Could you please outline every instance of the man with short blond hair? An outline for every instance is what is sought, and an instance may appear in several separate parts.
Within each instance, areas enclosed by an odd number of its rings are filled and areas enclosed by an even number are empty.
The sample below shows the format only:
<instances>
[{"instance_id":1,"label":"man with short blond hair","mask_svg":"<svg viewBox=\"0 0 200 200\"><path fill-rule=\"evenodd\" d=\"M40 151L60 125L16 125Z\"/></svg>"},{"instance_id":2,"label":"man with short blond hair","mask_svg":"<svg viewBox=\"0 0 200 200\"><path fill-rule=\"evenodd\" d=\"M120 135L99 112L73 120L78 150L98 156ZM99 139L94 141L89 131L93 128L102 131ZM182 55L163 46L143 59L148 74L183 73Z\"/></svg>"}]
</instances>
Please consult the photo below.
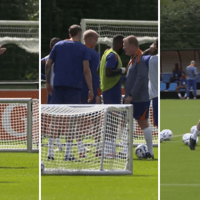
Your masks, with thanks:
<instances>
[{"instance_id":1,"label":"man with short blond hair","mask_svg":"<svg viewBox=\"0 0 200 200\"><path fill-rule=\"evenodd\" d=\"M46 85L48 93L52 96L51 104L79 104L80 102L82 86L82 80L84 76L89 90L90 97L89 101L93 100L93 94L92 79L91 72L89 67L90 53L87 47L81 43L81 37L82 31L80 26L76 25L72 25L69 29L69 40L63 40L55 44L50 54L50 57L47 63L46 68ZM70 154L71 152L74 136L70 130L69 135L72 137L68 137L66 142L65 161L72 161L76 160L74 156ZM51 87L49 73L51 69L53 62L54 64L54 83L53 88ZM53 147L53 139L48 143L52 150L50 155L48 155L48 160L54 160Z\"/></svg>"},{"instance_id":2,"label":"man with short blond hair","mask_svg":"<svg viewBox=\"0 0 200 200\"><path fill-rule=\"evenodd\" d=\"M50 57L47 63L46 68L46 74L47 90L50 95L52 95L52 104L76 104L80 103L80 99L82 87L82 78L84 74L89 90L90 94L90 102L93 98L93 92L91 72L89 67L90 53L87 47L81 43L81 37L82 31L80 26L76 25L72 25L69 29L69 40L63 40L57 43L53 48L50 54ZM50 84L49 74L51 67L54 62L54 87L52 88Z\"/></svg>"},{"instance_id":3,"label":"man with short blond hair","mask_svg":"<svg viewBox=\"0 0 200 200\"><path fill-rule=\"evenodd\" d=\"M152 132L148 122L149 114L149 108L150 104L148 86L148 78L149 62L150 56L148 55L149 56L142 55L142 52L139 47L139 43L136 37L134 36L129 36L123 39L123 47L126 55L130 56L131 57L131 61L129 62L128 71L126 76L125 89L125 99L124 103L127 104L133 104L134 110L133 116L137 121L144 134L148 149L148 151L145 156L145 158L149 159L153 159L154 158L153 151L152 136Z\"/></svg>"},{"instance_id":4,"label":"man with short blond hair","mask_svg":"<svg viewBox=\"0 0 200 200\"><path fill-rule=\"evenodd\" d=\"M91 56L90 55L89 66L91 71L92 77L92 81L94 94L94 98L93 99L90 103L92 104L96 103L100 103L101 98L100 97L100 83L99 76L97 72L97 67L98 69L100 61L99 58L99 53L95 50L99 36L97 32L91 29L87 30L83 33L84 43L87 46ZM88 94L89 90L85 79L83 76L82 92L81 93L81 103L83 104L87 104L88 102Z\"/></svg>"}]
</instances>

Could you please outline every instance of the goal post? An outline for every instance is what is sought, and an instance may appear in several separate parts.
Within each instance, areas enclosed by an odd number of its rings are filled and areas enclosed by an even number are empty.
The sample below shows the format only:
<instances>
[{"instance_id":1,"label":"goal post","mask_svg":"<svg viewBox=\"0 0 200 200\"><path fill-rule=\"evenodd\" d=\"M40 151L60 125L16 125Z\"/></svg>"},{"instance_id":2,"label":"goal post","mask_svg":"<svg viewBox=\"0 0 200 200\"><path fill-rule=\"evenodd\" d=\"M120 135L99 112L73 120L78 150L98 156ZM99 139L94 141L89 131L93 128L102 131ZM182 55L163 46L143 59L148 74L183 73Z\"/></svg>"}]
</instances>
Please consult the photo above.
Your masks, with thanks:
<instances>
[{"instance_id":1,"label":"goal post","mask_svg":"<svg viewBox=\"0 0 200 200\"><path fill-rule=\"evenodd\" d=\"M7 152L22 152L24 151L30 153L39 152L39 99L24 98L18 99L20 98L0 98L0 151Z\"/></svg>"},{"instance_id":2,"label":"goal post","mask_svg":"<svg viewBox=\"0 0 200 200\"><path fill-rule=\"evenodd\" d=\"M83 105L41 105L41 148L42 174L68 174L70 175L75 174L95 175L133 174L133 117L132 119L133 114L132 105Z\"/></svg>"},{"instance_id":3,"label":"goal post","mask_svg":"<svg viewBox=\"0 0 200 200\"><path fill-rule=\"evenodd\" d=\"M4 20L0 20L0 42L2 45L9 44L15 44L19 46L21 48L25 50L30 53L39 53L39 21L16 21Z\"/></svg>"},{"instance_id":4,"label":"goal post","mask_svg":"<svg viewBox=\"0 0 200 200\"><path fill-rule=\"evenodd\" d=\"M112 45L113 37L118 34L122 35L125 37L132 35L136 36L139 42L139 44L151 43L155 41L158 36L158 21L150 21L130 20L113 20L93 19L81 19L80 26L81 24L82 32L83 32L89 29L93 29L94 30L99 34L98 43L99 50L98 50L100 53L100 44L106 44L106 45L111 47ZM83 41L83 36L82 38L82 43Z\"/></svg>"}]
</instances>

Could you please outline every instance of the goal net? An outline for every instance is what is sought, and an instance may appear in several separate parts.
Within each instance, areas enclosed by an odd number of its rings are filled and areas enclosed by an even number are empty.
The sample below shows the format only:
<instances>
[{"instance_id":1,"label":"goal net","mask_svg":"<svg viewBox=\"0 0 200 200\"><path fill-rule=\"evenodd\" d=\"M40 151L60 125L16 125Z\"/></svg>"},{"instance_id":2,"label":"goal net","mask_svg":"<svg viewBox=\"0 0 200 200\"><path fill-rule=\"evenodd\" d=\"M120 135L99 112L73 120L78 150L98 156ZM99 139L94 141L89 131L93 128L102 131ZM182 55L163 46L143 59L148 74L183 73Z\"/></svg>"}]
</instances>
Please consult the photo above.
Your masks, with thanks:
<instances>
[{"instance_id":1,"label":"goal net","mask_svg":"<svg viewBox=\"0 0 200 200\"><path fill-rule=\"evenodd\" d=\"M0 101L0 151L20 151L35 152L39 152L39 99L31 99L27 98L23 99L17 99L13 98L11 99L1 98Z\"/></svg>"},{"instance_id":2,"label":"goal net","mask_svg":"<svg viewBox=\"0 0 200 200\"><path fill-rule=\"evenodd\" d=\"M0 21L0 43L1 45L10 44L15 44L19 46L21 48L25 50L30 53L39 53L39 22L37 21L11 21L4 20Z\"/></svg>"},{"instance_id":3,"label":"goal net","mask_svg":"<svg viewBox=\"0 0 200 200\"><path fill-rule=\"evenodd\" d=\"M128 35L133 35L137 37L140 45L142 44L154 42L158 36L158 22L156 21L141 21L121 20L110 20L90 19L81 19L81 23L82 32L87 31L85 30L91 29L95 30L99 35L98 43L99 45L99 51L100 49L100 44L106 44L106 45L111 47L112 45L113 37L118 34L122 35L125 37L130 36ZM83 42L83 37L82 40Z\"/></svg>"},{"instance_id":4,"label":"goal net","mask_svg":"<svg viewBox=\"0 0 200 200\"><path fill-rule=\"evenodd\" d=\"M98 44L98 50L100 54L100 45L103 44L112 47L112 45L113 37L118 34L122 35L125 37L130 36L128 35L133 35L137 37L140 45L142 44L155 42L158 36L158 22L156 21L143 21L121 20L111 20L91 19L82 19L80 25L81 23L82 32L87 31L85 30L91 29L95 30L99 35ZM145 140L143 133L136 121L135 120L133 121L134 125L133 127L134 146L138 146L137 145L142 143L146 143ZM152 106L150 107L149 118L149 123L152 130L153 138L153 145L156 146L158 145L158 131L157 127L153 126L154 122L153 121L153 113ZM83 39L82 37L82 41L83 43Z\"/></svg>"},{"instance_id":5,"label":"goal net","mask_svg":"<svg viewBox=\"0 0 200 200\"><path fill-rule=\"evenodd\" d=\"M42 173L45 174L132 174L133 163L132 156L133 158L132 135L132 105L92 105L88 106L84 105L41 105L41 149Z\"/></svg>"}]
</instances>

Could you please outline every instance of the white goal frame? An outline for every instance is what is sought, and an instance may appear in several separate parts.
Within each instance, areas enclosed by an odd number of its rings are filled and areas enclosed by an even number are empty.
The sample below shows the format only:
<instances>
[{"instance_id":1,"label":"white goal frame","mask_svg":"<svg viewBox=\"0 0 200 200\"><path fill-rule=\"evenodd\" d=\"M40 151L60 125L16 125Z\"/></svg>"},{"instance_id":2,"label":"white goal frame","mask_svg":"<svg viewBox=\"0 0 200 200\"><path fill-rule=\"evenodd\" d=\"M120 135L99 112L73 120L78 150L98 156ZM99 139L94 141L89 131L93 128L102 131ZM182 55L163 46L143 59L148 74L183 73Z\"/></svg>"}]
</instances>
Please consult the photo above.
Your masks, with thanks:
<instances>
[{"instance_id":1,"label":"white goal frame","mask_svg":"<svg viewBox=\"0 0 200 200\"><path fill-rule=\"evenodd\" d=\"M0 98L0 103L22 103L27 104L27 149L1 149L0 147L0 152L23 152L34 153L38 153L39 151L39 149L33 149L32 146L32 110L33 100L30 98Z\"/></svg>"},{"instance_id":2,"label":"white goal frame","mask_svg":"<svg viewBox=\"0 0 200 200\"><path fill-rule=\"evenodd\" d=\"M39 53L39 21L18 21L4 20L0 20L0 42L2 45L9 44L15 44L27 51L27 52L32 53Z\"/></svg>"},{"instance_id":3,"label":"white goal frame","mask_svg":"<svg viewBox=\"0 0 200 200\"><path fill-rule=\"evenodd\" d=\"M103 140L102 153L101 157L100 170L65 170L67 171L59 170L55 170L41 171L41 174L44 175L56 174L57 175L132 175L133 173L133 124L133 106L131 105L111 105L113 104L107 105L102 105L104 104L97 105L73 104L68 104L64 105L62 104L57 106L61 107L64 106L81 107L99 107L106 108L106 112L104 114L104 123ZM104 170L103 167L104 158L105 134L106 129L105 128L107 115L109 111L113 111L114 107L118 106L116 107L120 108L126 108L128 111L128 131L129 129L128 136L128 145L129 143L128 150L128 156L127 160L126 169L124 170L112 170L114 171L108 170ZM57 105L53 105L47 104L49 105L42 105L41 108L41 114L42 112L42 108L55 106ZM42 151L41 149L41 153L42 155Z\"/></svg>"},{"instance_id":4,"label":"white goal frame","mask_svg":"<svg viewBox=\"0 0 200 200\"><path fill-rule=\"evenodd\" d=\"M98 26L99 27L94 30L99 34L98 45L98 50L100 53L100 44L105 44L111 47L112 47L112 39L114 38L110 38L106 36L102 36L101 33L101 25L122 25L135 27L138 26L144 26L149 27L151 26L159 28L158 27L158 21L149 21L131 20L113 20L95 19L81 19L81 20L80 24L82 29L82 33L88 29L87 24L93 24ZM121 34L125 37L127 37L129 35L134 35L138 38L139 44L142 44L155 42L155 41L158 36L158 31L156 32L152 32L151 34L147 31L145 32L148 34L143 33L143 34L136 33L126 34L119 33L117 34ZM83 42L83 35L82 37L82 44Z\"/></svg>"}]
</instances>

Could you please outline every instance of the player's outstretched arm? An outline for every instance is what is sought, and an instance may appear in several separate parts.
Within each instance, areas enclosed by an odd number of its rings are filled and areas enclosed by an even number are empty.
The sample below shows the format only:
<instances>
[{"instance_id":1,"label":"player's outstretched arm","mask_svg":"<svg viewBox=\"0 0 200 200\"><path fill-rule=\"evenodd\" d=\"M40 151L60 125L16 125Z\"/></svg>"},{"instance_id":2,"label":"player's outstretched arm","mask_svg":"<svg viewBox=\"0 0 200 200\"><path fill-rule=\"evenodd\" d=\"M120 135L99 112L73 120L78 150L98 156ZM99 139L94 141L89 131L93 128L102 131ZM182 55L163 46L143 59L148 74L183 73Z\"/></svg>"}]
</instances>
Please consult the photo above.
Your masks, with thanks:
<instances>
[{"instance_id":1,"label":"player's outstretched arm","mask_svg":"<svg viewBox=\"0 0 200 200\"><path fill-rule=\"evenodd\" d=\"M94 96L93 88L92 83L92 78L91 71L89 67L89 62L90 61L86 60L84 61L83 62L83 69L84 75L89 91L89 97L88 102L91 102L93 100Z\"/></svg>"},{"instance_id":2,"label":"player's outstretched arm","mask_svg":"<svg viewBox=\"0 0 200 200\"><path fill-rule=\"evenodd\" d=\"M46 87L48 94L52 95L53 88L52 87L50 84L50 73L51 67L53 63L54 62L50 59L47 61L45 73L46 77Z\"/></svg>"}]
</instances>

